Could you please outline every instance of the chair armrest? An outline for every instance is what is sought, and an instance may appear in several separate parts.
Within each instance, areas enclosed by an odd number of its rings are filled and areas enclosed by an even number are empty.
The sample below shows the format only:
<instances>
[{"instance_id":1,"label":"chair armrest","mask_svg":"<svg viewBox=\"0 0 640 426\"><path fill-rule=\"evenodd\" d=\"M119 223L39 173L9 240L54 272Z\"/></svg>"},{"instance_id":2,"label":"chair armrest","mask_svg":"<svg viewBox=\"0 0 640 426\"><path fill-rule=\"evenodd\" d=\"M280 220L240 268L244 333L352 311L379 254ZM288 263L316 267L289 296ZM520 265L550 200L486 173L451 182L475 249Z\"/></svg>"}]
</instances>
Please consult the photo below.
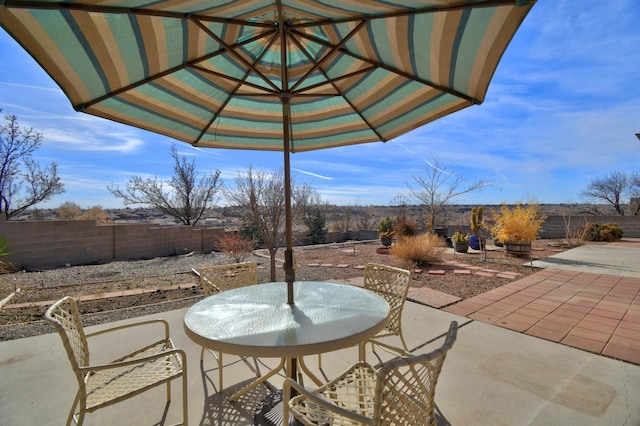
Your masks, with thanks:
<instances>
[{"instance_id":1,"label":"chair armrest","mask_svg":"<svg viewBox=\"0 0 640 426\"><path fill-rule=\"evenodd\" d=\"M333 412L341 416L352 420L361 424L372 425L372 419L365 417L354 412L335 405L316 394L306 389L295 381L287 377L284 382L284 387L288 386L296 390L300 396L304 397L313 403L324 408L329 412Z\"/></svg>"},{"instance_id":2,"label":"chair armrest","mask_svg":"<svg viewBox=\"0 0 640 426\"><path fill-rule=\"evenodd\" d=\"M407 351L400 347L394 346L375 338L371 338L362 343L369 343L373 343L379 346L384 348L388 351L394 353L400 357L405 357L403 358L409 357L415 355Z\"/></svg>"},{"instance_id":3,"label":"chair armrest","mask_svg":"<svg viewBox=\"0 0 640 426\"><path fill-rule=\"evenodd\" d=\"M105 364L92 365L79 367L78 370L84 373L125 367L140 364L159 359L164 358L170 355L175 355L179 357L184 371L187 354L181 349L176 349L174 348L160 353L144 357L136 358L125 361L121 361Z\"/></svg>"},{"instance_id":4,"label":"chair armrest","mask_svg":"<svg viewBox=\"0 0 640 426\"><path fill-rule=\"evenodd\" d=\"M151 320L133 323L109 328L95 332L87 334L86 335L87 338L96 336L120 330L141 326L156 324L161 324L164 326L165 334L165 340L169 339L169 325L166 320L158 319L154 319L156 320Z\"/></svg>"}]
</instances>

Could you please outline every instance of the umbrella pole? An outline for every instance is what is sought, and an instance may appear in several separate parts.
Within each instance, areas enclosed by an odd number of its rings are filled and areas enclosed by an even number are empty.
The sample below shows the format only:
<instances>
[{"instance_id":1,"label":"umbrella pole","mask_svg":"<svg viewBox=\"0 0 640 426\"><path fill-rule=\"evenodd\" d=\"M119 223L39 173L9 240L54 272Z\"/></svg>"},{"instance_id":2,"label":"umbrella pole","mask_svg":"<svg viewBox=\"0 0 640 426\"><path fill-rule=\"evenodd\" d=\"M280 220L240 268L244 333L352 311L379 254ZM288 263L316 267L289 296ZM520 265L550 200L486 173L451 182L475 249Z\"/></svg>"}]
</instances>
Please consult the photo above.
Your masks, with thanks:
<instances>
[{"instance_id":1,"label":"umbrella pole","mask_svg":"<svg viewBox=\"0 0 640 426\"><path fill-rule=\"evenodd\" d=\"M284 270L285 274L285 280L287 284L287 302L290 306L294 304L293 289L293 284L295 280L295 272L293 266L293 259L292 212L291 180L290 153L290 145L289 122L290 106L288 97L282 97L283 115L284 171L285 211L285 220L286 244Z\"/></svg>"}]
</instances>

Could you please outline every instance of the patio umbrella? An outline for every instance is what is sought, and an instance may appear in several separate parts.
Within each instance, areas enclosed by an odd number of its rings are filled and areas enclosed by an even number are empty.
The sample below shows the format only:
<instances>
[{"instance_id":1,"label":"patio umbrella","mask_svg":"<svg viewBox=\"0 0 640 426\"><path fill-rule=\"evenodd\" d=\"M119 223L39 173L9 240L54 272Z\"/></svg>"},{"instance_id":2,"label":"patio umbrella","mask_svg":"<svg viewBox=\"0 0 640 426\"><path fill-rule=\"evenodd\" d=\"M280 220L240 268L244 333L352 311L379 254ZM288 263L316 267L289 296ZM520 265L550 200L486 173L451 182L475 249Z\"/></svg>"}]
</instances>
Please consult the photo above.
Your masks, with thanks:
<instances>
[{"instance_id":1,"label":"patio umbrella","mask_svg":"<svg viewBox=\"0 0 640 426\"><path fill-rule=\"evenodd\" d=\"M76 110L152 131L201 147L283 151L286 207L285 278L289 286L288 304L293 304L293 286L290 172L290 153L377 141L386 141L455 111L482 102L500 58L534 1L512 0L367 0L241 0L144 1L138 0L4 0L0 2L0 25L23 46L62 88Z\"/></svg>"}]
</instances>

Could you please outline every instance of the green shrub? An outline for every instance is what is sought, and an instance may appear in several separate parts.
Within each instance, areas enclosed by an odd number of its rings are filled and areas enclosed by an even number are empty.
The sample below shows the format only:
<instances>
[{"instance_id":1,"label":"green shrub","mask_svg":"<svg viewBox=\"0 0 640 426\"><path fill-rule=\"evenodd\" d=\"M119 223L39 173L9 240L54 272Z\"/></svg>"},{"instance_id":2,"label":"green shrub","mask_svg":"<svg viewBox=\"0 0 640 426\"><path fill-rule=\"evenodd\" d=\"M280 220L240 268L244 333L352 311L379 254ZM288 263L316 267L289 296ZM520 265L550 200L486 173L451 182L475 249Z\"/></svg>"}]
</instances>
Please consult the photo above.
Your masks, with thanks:
<instances>
[{"instance_id":1,"label":"green shrub","mask_svg":"<svg viewBox=\"0 0 640 426\"><path fill-rule=\"evenodd\" d=\"M604 224L590 223L580 226L579 233L583 235L584 240L589 241L604 241L609 242L618 240L622 238L623 232L617 223L606 223Z\"/></svg>"},{"instance_id":2,"label":"green shrub","mask_svg":"<svg viewBox=\"0 0 640 426\"><path fill-rule=\"evenodd\" d=\"M420 235L403 237L397 240L395 245L390 250L390 254L395 256L405 261L409 266L418 265L426 265L434 263L441 258L446 247L445 241L440 237L432 233L426 233Z\"/></svg>"},{"instance_id":3,"label":"green shrub","mask_svg":"<svg viewBox=\"0 0 640 426\"><path fill-rule=\"evenodd\" d=\"M386 238L394 236L393 235L394 222L389 218L391 217L387 217L381 221L379 225L379 237L382 238Z\"/></svg>"},{"instance_id":4,"label":"green shrub","mask_svg":"<svg viewBox=\"0 0 640 426\"><path fill-rule=\"evenodd\" d=\"M326 227L326 220L320 209L316 207L312 212L305 216L303 220L308 229L308 235L310 239L311 244L322 244L326 242L327 238L328 231Z\"/></svg>"},{"instance_id":5,"label":"green shrub","mask_svg":"<svg viewBox=\"0 0 640 426\"><path fill-rule=\"evenodd\" d=\"M15 266L9 261L0 260L0 273L4 273L15 272L16 270ZM4 237L0 237L0 257L4 257L10 255L11 253L9 250L9 244ZM14 290L15 292L15 287Z\"/></svg>"}]
</instances>

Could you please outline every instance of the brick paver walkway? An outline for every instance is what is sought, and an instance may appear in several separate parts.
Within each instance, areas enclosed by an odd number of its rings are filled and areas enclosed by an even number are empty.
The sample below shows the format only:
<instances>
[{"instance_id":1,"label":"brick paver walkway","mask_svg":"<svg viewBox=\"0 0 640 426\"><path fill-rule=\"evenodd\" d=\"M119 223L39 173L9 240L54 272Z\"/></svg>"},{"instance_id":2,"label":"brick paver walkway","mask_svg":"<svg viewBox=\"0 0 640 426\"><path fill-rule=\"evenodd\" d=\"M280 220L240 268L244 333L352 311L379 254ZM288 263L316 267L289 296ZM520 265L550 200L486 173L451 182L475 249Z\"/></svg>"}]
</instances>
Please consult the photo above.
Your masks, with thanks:
<instances>
[{"instance_id":1,"label":"brick paver walkway","mask_svg":"<svg viewBox=\"0 0 640 426\"><path fill-rule=\"evenodd\" d=\"M444 308L446 311L534 336L640 365L640 278L636 278L551 269L546 269L493 290Z\"/></svg>"}]
</instances>

